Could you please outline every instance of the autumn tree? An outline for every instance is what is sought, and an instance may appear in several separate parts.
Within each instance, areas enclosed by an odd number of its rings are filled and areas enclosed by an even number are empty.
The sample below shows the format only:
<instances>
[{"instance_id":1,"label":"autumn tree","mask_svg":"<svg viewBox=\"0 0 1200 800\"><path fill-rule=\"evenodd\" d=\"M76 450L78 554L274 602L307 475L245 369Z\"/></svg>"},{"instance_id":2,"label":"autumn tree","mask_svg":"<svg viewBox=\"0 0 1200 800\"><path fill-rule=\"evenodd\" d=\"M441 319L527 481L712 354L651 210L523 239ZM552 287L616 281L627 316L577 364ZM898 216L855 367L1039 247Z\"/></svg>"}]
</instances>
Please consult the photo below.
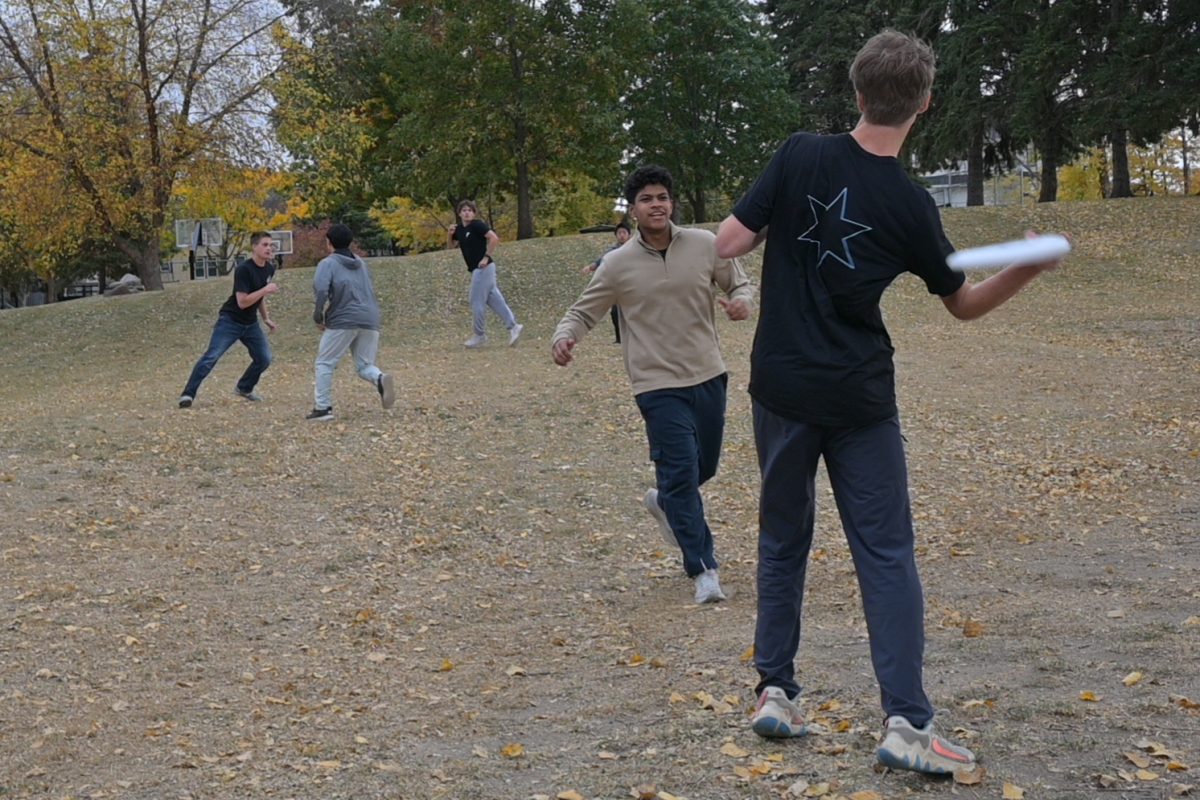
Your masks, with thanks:
<instances>
[{"instance_id":1,"label":"autumn tree","mask_svg":"<svg viewBox=\"0 0 1200 800\"><path fill-rule=\"evenodd\" d=\"M226 226L224 239L217 249L217 257L223 265L239 252L248 252L250 247L249 237L253 231L278 229L290 223L297 204L291 194L293 179L289 174L265 167L245 167L222 160L196 159L180 174L171 208L177 216L188 219L221 218Z\"/></svg>"},{"instance_id":2,"label":"autumn tree","mask_svg":"<svg viewBox=\"0 0 1200 800\"><path fill-rule=\"evenodd\" d=\"M639 44L640 53L634 57L635 75L623 101L629 121L630 149L635 160L662 164L672 172L680 198L686 203L692 221L703 222L709 219L708 203L713 194L734 194L761 171L771 153L797 122L795 106L779 79L784 67L771 42L768 29L756 6L746 0L694 0L685 4L670 0L647 0L640 11L646 16L630 29L628 36Z\"/></svg>"},{"instance_id":3,"label":"autumn tree","mask_svg":"<svg viewBox=\"0 0 1200 800\"><path fill-rule=\"evenodd\" d=\"M253 0L8 0L0 17L0 136L51 171L63 173L71 188L85 198L93 220L131 262L147 289L161 289L160 238L175 183L181 171L201 154L220 152L254 153L263 151L270 133L254 121L266 109L260 89L278 62L269 29L279 18L273 4Z\"/></svg>"},{"instance_id":4,"label":"autumn tree","mask_svg":"<svg viewBox=\"0 0 1200 800\"><path fill-rule=\"evenodd\" d=\"M319 211L347 202L365 206L400 195L424 207L464 198L516 198L518 239L535 235L533 210L546 178L571 168L601 180L615 172L624 143L623 114L617 101L630 63L621 50L632 0L548 0L499 0L487 3L446 0L428 4L403 4L355 8L340 3L293 3L293 9L308 22L307 41L289 44L286 69L277 86L279 138L298 158ZM358 157L355 166L347 165L346 152Z\"/></svg>"}]
</instances>

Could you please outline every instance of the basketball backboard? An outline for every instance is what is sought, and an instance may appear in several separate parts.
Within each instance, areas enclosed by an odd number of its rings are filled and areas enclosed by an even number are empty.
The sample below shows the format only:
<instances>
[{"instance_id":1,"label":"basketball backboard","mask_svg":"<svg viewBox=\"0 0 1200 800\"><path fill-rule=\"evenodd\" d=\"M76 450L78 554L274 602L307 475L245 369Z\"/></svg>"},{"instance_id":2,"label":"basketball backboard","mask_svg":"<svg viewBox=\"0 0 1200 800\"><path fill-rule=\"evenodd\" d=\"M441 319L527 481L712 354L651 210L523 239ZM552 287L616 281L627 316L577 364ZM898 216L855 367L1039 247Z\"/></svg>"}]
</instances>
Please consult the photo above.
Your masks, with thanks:
<instances>
[{"instance_id":1,"label":"basketball backboard","mask_svg":"<svg viewBox=\"0 0 1200 800\"><path fill-rule=\"evenodd\" d=\"M220 218L205 218L197 219L186 218L175 220L176 249L220 248L224 243L226 232L226 226L224 220Z\"/></svg>"},{"instance_id":2,"label":"basketball backboard","mask_svg":"<svg viewBox=\"0 0 1200 800\"><path fill-rule=\"evenodd\" d=\"M293 235L291 231L274 230L268 232L276 246L276 255L287 255L293 253Z\"/></svg>"}]
</instances>

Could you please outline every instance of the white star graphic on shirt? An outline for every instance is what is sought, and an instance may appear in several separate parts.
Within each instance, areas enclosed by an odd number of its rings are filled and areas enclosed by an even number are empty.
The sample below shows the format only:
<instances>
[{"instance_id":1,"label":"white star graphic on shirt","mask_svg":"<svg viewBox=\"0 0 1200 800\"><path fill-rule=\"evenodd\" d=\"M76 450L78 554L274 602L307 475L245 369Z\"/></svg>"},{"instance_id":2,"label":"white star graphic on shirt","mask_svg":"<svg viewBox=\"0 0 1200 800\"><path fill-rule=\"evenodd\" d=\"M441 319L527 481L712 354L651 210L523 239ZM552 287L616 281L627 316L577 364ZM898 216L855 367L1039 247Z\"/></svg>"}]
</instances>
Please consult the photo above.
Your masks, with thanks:
<instances>
[{"instance_id":1,"label":"white star graphic on shirt","mask_svg":"<svg viewBox=\"0 0 1200 800\"><path fill-rule=\"evenodd\" d=\"M818 246L818 268L827 255L851 269L856 268L849 246L849 239L873 229L869 226L852 220L846 216L847 188L843 188L831 203L825 204L810 195L808 198L815 223L798 237L799 241L811 242ZM831 247L830 242L840 242L840 246ZM841 254L836 252L840 248Z\"/></svg>"}]
</instances>

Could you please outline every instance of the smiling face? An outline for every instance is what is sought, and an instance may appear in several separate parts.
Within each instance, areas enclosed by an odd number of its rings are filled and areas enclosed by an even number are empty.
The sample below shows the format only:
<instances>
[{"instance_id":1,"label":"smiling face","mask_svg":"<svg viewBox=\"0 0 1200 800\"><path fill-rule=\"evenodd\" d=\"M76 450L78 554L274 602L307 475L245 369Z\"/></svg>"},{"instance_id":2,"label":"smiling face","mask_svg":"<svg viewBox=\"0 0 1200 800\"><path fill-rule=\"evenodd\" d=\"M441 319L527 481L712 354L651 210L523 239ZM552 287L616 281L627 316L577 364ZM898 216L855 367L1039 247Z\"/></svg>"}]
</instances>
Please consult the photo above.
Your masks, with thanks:
<instances>
[{"instance_id":1,"label":"smiling face","mask_svg":"<svg viewBox=\"0 0 1200 800\"><path fill-rule=\"evenodd\" d=\"M669 230L673 207L673 202L669 191L663 184L648 184L636 192L631 212L644 235L659 235Z\"/></svg>"}]
</instances>

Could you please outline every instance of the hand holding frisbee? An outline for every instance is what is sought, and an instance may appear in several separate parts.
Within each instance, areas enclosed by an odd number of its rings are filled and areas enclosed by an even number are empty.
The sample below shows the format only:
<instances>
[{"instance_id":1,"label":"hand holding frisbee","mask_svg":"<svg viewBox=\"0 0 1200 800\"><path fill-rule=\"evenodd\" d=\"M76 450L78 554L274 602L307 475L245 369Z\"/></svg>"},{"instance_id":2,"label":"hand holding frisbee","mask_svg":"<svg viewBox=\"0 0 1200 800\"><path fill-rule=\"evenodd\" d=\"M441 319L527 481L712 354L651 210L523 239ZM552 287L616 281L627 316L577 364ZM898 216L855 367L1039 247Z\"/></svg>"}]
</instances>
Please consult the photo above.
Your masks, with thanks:
<instances>
[{"instance_id":1,"label":"hand holding frisbee","mask_svg":"<svg viewBox=\"0 0 1200 800\"><path fill-rule=\"evenodd\" d=\"M947 257L946 262L951 269L960 271L999 268L1011 266L1023 266L1057 260L1067 255L1071 249L1071 243L1066 237L1056 234L1046 234L1023 239L956 251Z\"/></svg>"}]
</instances>

